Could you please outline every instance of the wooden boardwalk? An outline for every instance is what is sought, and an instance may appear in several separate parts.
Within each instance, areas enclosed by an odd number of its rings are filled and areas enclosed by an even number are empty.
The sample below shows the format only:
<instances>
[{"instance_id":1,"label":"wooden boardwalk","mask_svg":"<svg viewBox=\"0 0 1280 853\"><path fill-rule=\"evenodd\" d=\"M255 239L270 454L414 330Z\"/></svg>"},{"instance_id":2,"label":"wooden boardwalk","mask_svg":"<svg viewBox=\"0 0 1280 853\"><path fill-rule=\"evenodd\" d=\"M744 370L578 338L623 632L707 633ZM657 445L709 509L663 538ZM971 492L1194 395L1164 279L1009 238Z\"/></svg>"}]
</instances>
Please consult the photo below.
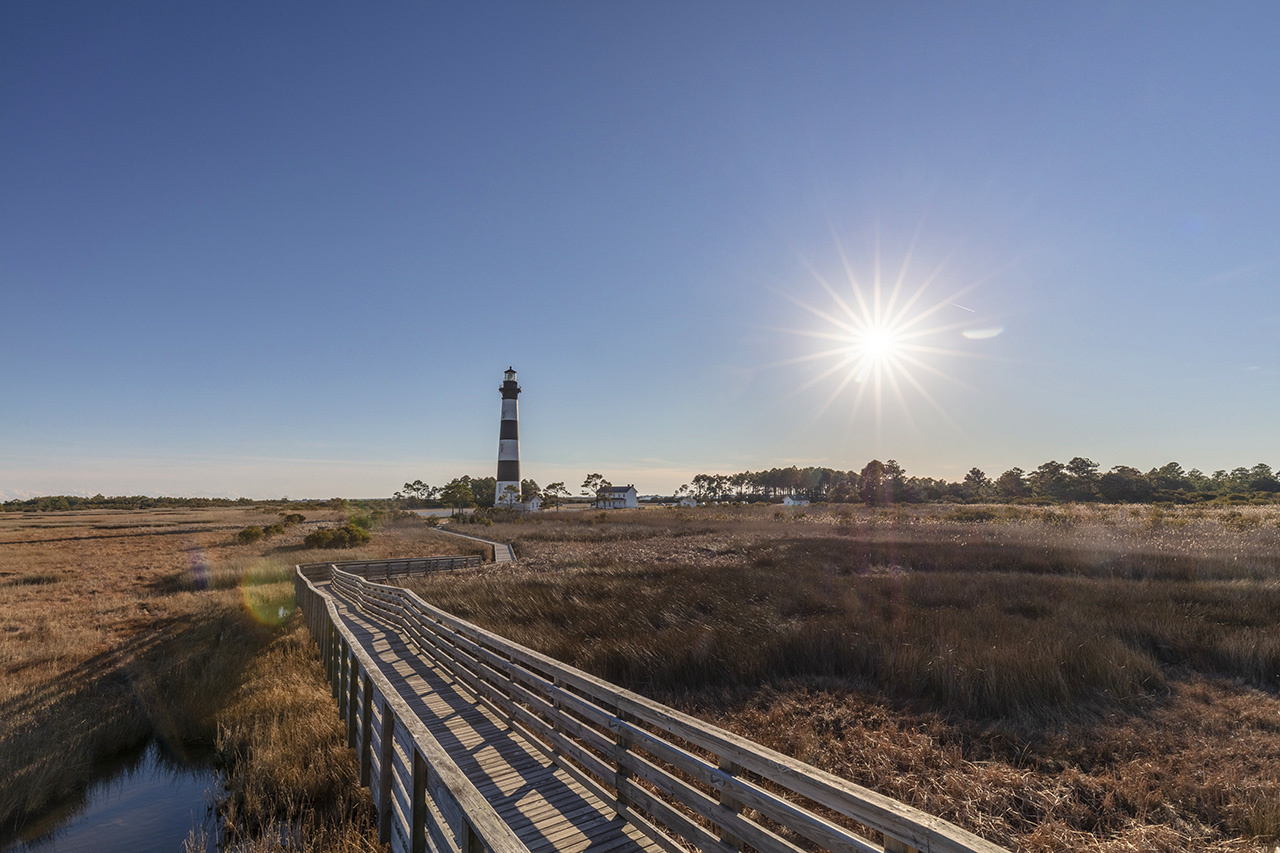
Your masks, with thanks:
<instances>
[{"instance_id":1,"label":"wooden boardwalk","mask_svg":"<svg viewBox=\"0 0 1280 853\"><path fill-rule=\"evenodd\" d=\"M515 561L514 550L510 544L492 541L475 536L448 529L442 526L435 528L436 532L456 537L492 547L493 551L493 563L506 563Z\"/></svg>"},{"instance_id":2,"label":"wooden boardwalk","mask_svg":"<svg viewBox=\"0 0 1280 853\"><path fill-rule=\"evenodd\" d=\"M339 619L361 645L371 652L394 689L482 795L532 853L554 850L569 853L626 853L661 849L652 841L547 758L515 730L478 702L478 697L426 655L406 643L389 624L359 612L339 596L334 596ZM329 583L316 584L325 593L332 594Z\"/></svg>"},{"instance_id":3,"label":"wooden boardwalk","mask_svg":"<svg viewBox=\"0 0 1280 853\"><path fill-rule=\"evenodd\" d=\"M818 849L849 853L1007 853L1003 849L949 823L596 678L436 609L408 590L373 581L475 564L473 557L299 565L295 579L299 605L318 644L348 738L360 757L360 782L369 786L378 809L380 837L398 853L548 853L605 853L714 851L718 853L806 853Z\"/></svg>"}]
</instances>

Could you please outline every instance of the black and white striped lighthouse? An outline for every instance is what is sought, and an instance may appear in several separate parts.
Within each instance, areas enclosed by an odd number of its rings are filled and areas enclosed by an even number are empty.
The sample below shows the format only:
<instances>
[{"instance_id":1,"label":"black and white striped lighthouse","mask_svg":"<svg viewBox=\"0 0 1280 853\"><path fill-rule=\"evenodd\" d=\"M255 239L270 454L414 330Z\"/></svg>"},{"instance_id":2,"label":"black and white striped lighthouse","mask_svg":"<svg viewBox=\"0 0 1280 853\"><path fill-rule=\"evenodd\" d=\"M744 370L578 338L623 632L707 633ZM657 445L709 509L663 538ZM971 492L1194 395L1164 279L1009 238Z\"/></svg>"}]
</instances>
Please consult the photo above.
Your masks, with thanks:
<instances>
[{"instance_id":1,"label":"black and white striped lighthouse","mask_svg":"<svg viewBox=\"0 0 1280 853\"><path fill-rule=\"evenodd\" d=\"M518 426L518 407L517 398L521 390L516 381L516 371L510 367L504 374L504 380L500 388L502 402L495 500L495 506L511 506L520 502L520 486Z\"/></svg>"}]
</instances>

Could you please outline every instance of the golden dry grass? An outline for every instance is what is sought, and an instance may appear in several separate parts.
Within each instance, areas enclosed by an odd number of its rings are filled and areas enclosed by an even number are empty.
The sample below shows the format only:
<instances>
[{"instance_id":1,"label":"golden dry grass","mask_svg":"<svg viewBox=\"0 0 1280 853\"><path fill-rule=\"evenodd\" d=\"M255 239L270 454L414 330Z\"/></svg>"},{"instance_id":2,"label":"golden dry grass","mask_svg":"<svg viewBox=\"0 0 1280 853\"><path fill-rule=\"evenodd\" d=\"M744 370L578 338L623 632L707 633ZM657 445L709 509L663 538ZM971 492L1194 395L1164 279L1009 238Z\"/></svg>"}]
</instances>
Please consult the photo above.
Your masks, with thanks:
<instances>
[{"instance_id":1,"label":"golden dry grass","mask_svg":"<svg viewBox=\"0 0 1280 853\"><path fill-rule=\"evenodd\" d=\"M0 826L10 825L78 789L90 778L97 759L156 735L180 752L185 740L213 740L220 724L219 745L230 755L258 754L253 744L264 729L259 722L241 724L236 708L252 707L252 692L272 690L272 680L255 676L283 653L279 644L299 646L298 623L293 614L292 565L301 561L409 556L459 552L457 544L416 523L387 526L366 548L329 554L300 549L303 536L320 524L335 524L343 518L333 511L317 511L282 535L246 546L235 541L238 530L278 520L277 512L237 508L0 514ZM260 826L273 806L287 817L300 801L329 816L329 824L317 823L313 837L329 839L323 849L368 849L366 842L336 843L350 834L345 807L327 811L312 789L294 787L301 777L258 772L275 764L227 767L237 789L253 792L227 806ZM283 715L300 714L299 731L328 732L336 713L323 680L304 665L308 655L295 647L290 663L303 668L288 677L296 690L270 693ZM300 767L311 761L316 741L298 738ZM355 796L342 785L329 788L343 804ZM315 681L310 696L303 687L309 677ZM250 678L257 687L236 689Z\"/></svg>"},{"instance_id":2,"label":"golden dry grass","mask_svg":"<svg viewBox=\"0 0 1280 853\"><path fill-rule=\"evenodd\" d=\"M226 771L227 793L221 804L222 838L242 850L378 850L376 813L369 792L358 784L358 770L316 654L314 642L300 620L293 620L289 631L279 636L252 661L240 685L219 715L218 751Z\"/></svg>"},{"instance_id":3,"label":"golden dry grass","mask_svg":"<svg viewBox=\"0 0 1280 853\"><path fill-rule=\"evenodd\" d=\"M1013 849L1098 851L1271 850L1280 837L1280 508L1049 507L926 507L907 510L746 508L551 514L485 528L486 536L515 542L521 561L515 569L425 579L413 585L433 603L555 657L684 708L761 742L948 819Z\"/></svg>"}]
</instances>

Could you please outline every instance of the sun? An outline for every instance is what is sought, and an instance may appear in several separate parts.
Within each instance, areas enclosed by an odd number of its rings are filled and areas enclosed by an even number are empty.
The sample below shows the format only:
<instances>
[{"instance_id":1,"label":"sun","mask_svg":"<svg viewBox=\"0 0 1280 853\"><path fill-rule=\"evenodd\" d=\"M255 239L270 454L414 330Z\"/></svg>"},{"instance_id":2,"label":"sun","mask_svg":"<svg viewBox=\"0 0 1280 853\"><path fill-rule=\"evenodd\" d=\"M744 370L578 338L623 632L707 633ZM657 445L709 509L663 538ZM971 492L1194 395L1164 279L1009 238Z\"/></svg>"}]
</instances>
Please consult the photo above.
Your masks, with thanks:
<instances>
[{"instance_id":1,"label":"sun","mask_svg":"<svg viewBox=\"0 0 1280 853\"><path fill-rule=\"evenodd\" d=\"M869 325L844 334L847 341L846 346L833 348L823 354L834 356L838 368L847 367L854 380L859 382L900 369L902 361L902 335L890 325Z\"/></svg>"},{"instance_id":2,"label":"sun","mask_svg":"<svg viewBox=\"0 0 1280 853\"><path fill-rule=\"evenodd\" d=\"M893 359L897 342L897 337L892 328L872 328L851 336L851 350L859 355L865 360L871 362Z\"/></svg>"},{"instance_id":3,"label":"sun","mask_svg":"<svg viewBox=\"0 0 1280 853\"><path fill-rule=\"evenodd\" d=\"M1001 330L990 325L973 332L977 312L956 302L981 282L948 289L942 298L930 298L948 282L946 261L924 275L912 277L909 251L893 281L883 280L877 251L873 271L868 280L858 278L845 252L840 253L845 281L834 284L810 266L809 271L830 302L820 307L782 291L782 295L822 322L814 328L781 330L818 343L810 352L785 360L783 364L811 363L818 371L794 390L798 393L819 385L830 388L815 417L820 416L838 400L851 395L850 420L856 418L864 405L870 402L879 429L887 401L896 401L911 420L910 399L920 399L946 417L929 386L959 382L941 367L950 358L980 355L954 345L993 336Z\"/></svg>"}]
</instances>

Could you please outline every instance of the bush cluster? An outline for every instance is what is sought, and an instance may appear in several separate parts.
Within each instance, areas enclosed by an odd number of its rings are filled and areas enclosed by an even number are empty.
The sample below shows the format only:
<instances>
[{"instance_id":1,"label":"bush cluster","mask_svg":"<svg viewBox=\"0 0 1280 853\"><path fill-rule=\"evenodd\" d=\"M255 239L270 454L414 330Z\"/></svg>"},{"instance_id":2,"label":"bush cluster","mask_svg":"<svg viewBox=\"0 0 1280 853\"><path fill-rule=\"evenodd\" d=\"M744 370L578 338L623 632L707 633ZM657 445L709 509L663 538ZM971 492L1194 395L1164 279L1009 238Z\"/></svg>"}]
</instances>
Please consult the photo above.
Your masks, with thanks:
<instances>
[{"instance_id":1,"label":"bush cluster","mask_svg":"<svg viewBox=\"0 0 1280 853\"><path fill-rule=\"evenodd\" d=\"M282 521L263 527L256 525L249 526L239 531L236 535L236 539L239 544L252 544L262 539L283 533L291 526L305 521L305 517L298 513L283 514Z\"/></svg>"},{"instance_id":2,"label":"bush cluster","mask_svg":"<svg viewBox=\"0 0 1280 853\"><path fill-rule=\"evenodd\" d=\"M264 538L265 532L260 526L254 525L245 528L239 531L236 536L237 542L241 544L251 544Z\"/></svg>"},{"instance_id":3,"label":"bush cluster","mask_svg":"<svg viewBox=\"0 0 1280 853\"><path fill-rule=\"evenodd\" d=\"M320 528L307 535L304 540L304 545L309 548L349 548L369 542L372 538L370 532L349 521L344 527L334 528Z\"/></svg>"}]
</instances>

